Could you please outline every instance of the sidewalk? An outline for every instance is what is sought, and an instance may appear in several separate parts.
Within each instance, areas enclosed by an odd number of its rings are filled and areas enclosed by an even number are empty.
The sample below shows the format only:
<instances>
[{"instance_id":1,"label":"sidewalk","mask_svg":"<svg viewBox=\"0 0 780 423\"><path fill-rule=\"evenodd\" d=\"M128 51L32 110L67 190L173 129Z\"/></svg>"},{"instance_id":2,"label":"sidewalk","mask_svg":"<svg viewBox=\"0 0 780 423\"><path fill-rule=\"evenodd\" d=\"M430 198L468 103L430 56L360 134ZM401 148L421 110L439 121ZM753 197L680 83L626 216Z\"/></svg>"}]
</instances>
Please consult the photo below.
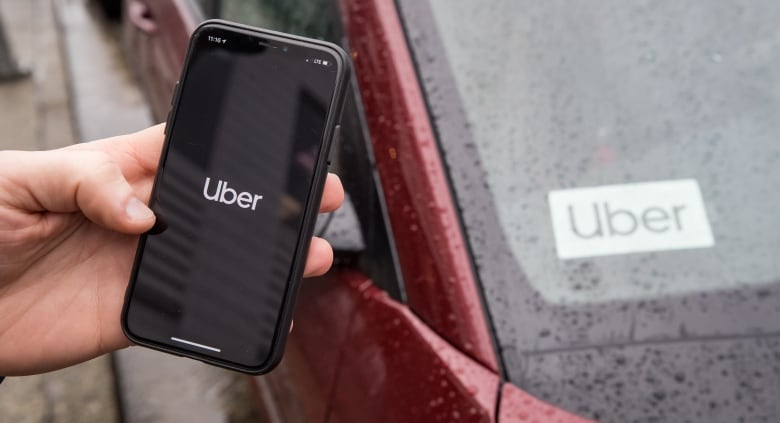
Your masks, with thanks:
<instances>
[{"instance_id":1,"label":"sidewalk","mask_svg":"<svg viewBox=\"0 0 780 423\"><path fill-rule=\"evenodd\" d=\"M49 0L4 1L0 2L0 15L13 50L20 63L33 72L29 78L0 84L0 149L36 150L63 147L74 142L74 134L59 40ZM14 423L39 422L90 422L111 423L119 421L111 364L108 357L103 357L63 370L42 375L19 378L7 378L0 386L0 420Z\"/></svg>"},{"instance_id":2,"label":"sidewalk","mask_svg":"<svg viewBox=\"0 0 780 423\"><path fill-rule=\"evenodd\" d=\"M71 144L74 138L58 38L53 19L51 6L49 0L30 0L28 1L0 1L0 16L4 21L5 30L17 59L26 68L32 71L31 77L22 80L0 83L0 149L47 149L61 147Z\"/></svg>"}]
</instances>

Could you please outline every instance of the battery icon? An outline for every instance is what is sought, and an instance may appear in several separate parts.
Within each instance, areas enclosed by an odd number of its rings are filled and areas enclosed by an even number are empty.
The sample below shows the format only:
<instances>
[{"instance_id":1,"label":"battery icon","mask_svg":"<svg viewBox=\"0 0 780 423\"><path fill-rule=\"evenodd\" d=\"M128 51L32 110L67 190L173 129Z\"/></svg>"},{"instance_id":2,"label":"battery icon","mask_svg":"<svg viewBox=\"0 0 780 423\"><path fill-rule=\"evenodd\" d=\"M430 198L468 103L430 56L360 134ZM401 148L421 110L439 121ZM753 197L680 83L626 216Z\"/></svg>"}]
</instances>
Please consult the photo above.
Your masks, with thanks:
<instances>
[{"instance_id":1,"label":"battery icon","mask_svg":"<svg viewBox=\"0 0 780 423\"><path fill-rule=\"evenodd\" d=\"M322 63L323 65L327 66L329 62L327 60L323 60Z\"/></svg>"}]
</instances>

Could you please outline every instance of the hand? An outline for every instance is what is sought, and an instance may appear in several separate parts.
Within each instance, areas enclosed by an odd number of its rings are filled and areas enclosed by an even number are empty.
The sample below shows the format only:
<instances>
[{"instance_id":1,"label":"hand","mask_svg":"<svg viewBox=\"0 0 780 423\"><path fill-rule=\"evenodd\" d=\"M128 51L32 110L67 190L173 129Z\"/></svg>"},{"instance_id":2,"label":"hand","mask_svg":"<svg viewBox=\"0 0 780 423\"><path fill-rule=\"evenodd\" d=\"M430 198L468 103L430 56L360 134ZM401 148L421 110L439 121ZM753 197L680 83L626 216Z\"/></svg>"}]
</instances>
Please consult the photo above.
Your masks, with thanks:
<instances>
[{"instance_id":1,"label":"hand","mask_svg":"<svg viewBox=\"0 0 780 423\"><path fill-rule=\"evenodd\" d=\"M0 152L0 375L20 375L44 372L68 366L131 345L120 328L120 314L139 235L152 227L156 218L146 206L150 193L163 141L163 124L137 133L43 152ZM324 239L314 238L311 243L304 274L308 277L323 274L332 264L333 255L330 245ZM331 173L327 180L321 206L323 213L340 207L344 194L339 178Z\"/></svg>"}]
</instances>

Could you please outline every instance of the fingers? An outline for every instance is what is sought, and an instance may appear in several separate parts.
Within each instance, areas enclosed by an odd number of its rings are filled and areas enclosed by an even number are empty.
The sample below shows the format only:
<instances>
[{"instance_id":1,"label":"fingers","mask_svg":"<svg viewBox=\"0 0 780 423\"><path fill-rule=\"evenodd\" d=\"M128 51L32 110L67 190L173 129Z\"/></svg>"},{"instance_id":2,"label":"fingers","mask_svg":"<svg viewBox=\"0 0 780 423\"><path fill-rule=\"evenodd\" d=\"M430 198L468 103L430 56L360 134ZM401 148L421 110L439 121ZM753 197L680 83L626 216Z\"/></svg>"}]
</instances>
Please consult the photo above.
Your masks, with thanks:
<instances>
[{"instance_id":1,"label":"fingers","mask_svg":"<svg viewBox=\"0 0 780 423\"><path fill-rule=\"evenodd\" d=\"M3 204L33 213L45 211L59 213L68 213L80 211L89 219L98 224L110 229L126 233L140 233L149 229L155 221L154 215L148 207L134 195L133 191L116 162L107 154L94 151L76 151L63 149L61 150L34 152L5 152L0 155L0 166L8 176L0 183L8 184L8 188L4 193Z\"/></svg>"},{"instance_id":2,"label":"fingers","mask_svg":"<svg viewBox=\"0 0 780 423\"><path fill-rule=\"evenodd\" d=\"M320 276L326 273L330 268L333 262L333 251L329 243L325 240L318 237L313 237L310 246L304 272L304 277L309 277Z\"/></svg>"},{"instance_id":3,"label":"fingers","mask_svg":"<svg viewBox=\"0 0 780 423\"><path fill-rule=\"evenodd\" d=\"M344 200L344 190L340 179L336 174L328 173L320 206L320 212L330 212L334 211L340 207Z\"/></svg>"}]
</instances>

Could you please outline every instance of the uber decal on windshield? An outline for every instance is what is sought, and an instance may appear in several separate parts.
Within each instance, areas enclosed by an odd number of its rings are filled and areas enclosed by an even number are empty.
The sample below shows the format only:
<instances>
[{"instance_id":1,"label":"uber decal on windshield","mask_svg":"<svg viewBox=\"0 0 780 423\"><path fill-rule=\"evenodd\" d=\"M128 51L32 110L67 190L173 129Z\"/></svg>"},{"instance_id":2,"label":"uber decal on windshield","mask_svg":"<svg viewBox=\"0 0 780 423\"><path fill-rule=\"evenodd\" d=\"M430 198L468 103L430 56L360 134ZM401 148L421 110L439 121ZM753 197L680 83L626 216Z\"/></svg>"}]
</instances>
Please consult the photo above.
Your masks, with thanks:
<instances>
[{"instance_id":1,"label":"uber decal on windshield","mask_svg":"<svg viewBox=\"0 0 780 423\"><path fill-rule=\"evenodd\" d=\"M562 259L568 259L642 252L713 247L714 240L697 181L692 179L615 185L551 191L548 197L558 257Z\"/></svg>"}]
</instances>

